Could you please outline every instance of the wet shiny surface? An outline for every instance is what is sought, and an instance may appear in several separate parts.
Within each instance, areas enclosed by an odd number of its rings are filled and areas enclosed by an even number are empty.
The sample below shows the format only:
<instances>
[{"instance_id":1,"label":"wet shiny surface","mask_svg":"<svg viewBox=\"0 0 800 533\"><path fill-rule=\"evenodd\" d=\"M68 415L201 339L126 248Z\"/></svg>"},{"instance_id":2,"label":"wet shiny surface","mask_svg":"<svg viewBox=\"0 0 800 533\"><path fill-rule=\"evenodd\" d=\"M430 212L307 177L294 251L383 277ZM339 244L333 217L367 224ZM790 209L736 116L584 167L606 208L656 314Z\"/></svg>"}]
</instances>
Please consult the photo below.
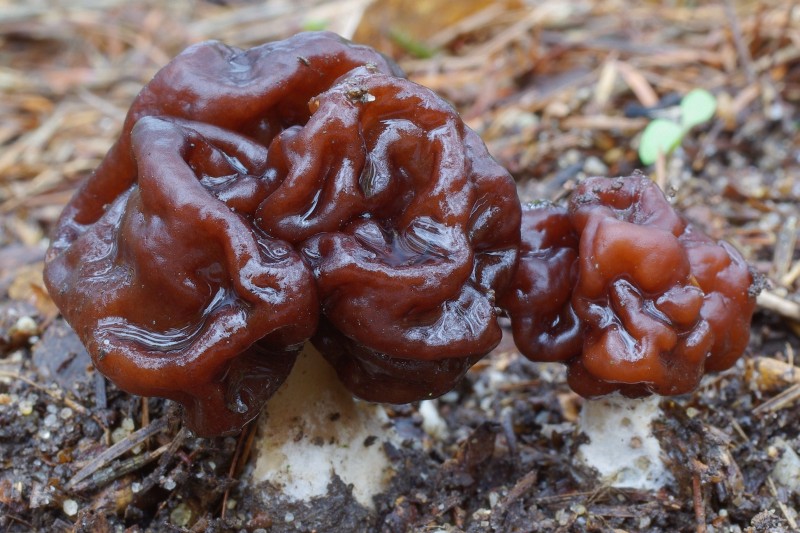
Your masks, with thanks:
<instances>
[{"instance_id":1,"label":"wet shiny surface","mask_svg":"<svg viewBox=\"0 0 800 533\"><path fill-rule=\"evenodd\" d=\"M533 360L565 362L580 355L583 345L583 331L571 304L572 291L577 279L577 257L578 237L573 231L566 209L550 204L543 203L524 207L522 219L522 236L519 265L511 288L499 302L507 311L512 320L512 328L516 344L522 353Z\"/></svg>"},{"instance_id":2,"label":"wet shiny surface","mask_svg":"<svg viewBox=\"0 0 800 533\"><path fill-rule=\"evenodd\" d=\"M585 397L620 391L626 395L679 394L694 389L704 371L728 368L745 349L754 305L753 279L741 256L729 245L712 241L678 216L655 185L645 177L587 179L571 194L568 209L541 203L521 209L512 177L490 157L480 138L463 123L452 107L430 90L402 78L400 70L374 50L349 43L330 33L308 33L245 51L210 42L193 45L160 71L133 102L118 142L64 210L47 255L45 277L54 300L87 347L97 368L127 392L174 399L184 406L187 425L201 436L232 433L254 418L289 373L300 346L310 338L354 394L373 401L406 402L439 396L454 387L471 365L494 348L502 336L497 317L509 314L517 344L529 359L567 363L570 386Z\"/></svg>"},{"instance_id":3,"label":"wet shiny surface","mask_svg":"<svg viewBox=\"0 0 800 533\"><path fill-rule=\"evenodd\" d=\"M66 208L57 226L47 258L46 279L53 298L88 348L98 369L124 390L142 395L172 398L183 404L188 425L202 436L233 432L253 417L290 371L298 347L312 336L356 394L382 401L410 401L445 393L477 359L489 352L501 339L494 297L506 288L514 271L519 238L519 206L514 183L449 105L431 91L401 78L399 69L373 50L350 44L329 33L308 33L245 51L210 42L192 46L161 70L132 103L120 139ZM397 368L394 388L386 387L387 368ZM326 329L317 330L318 317L325 317Z\"/></svg>"},{"instance_id":4,"label":"wet shiny surface","mask_svg":"<svg viewBox=\"0 0 800 533\"><path fill-rule=\"evenodd\" d=\"M652 181L642 175L625 178L588 178L571 195L567 212L548 205L536 206L523 212L522 249L520 267L506 301L514 326L515 339L522 352L531 359L545 361L558 360L567 363L569 384L579 394L590 397L619 391L628 396L681 394L695 389L705 371L719 371L730 367L747 347L750 320L755 306L752 275L738 252L725 242L715 242L681 218ZM567 298L567 272L575 277ZM581 338L579 347L572 343Z\"/></svg>"},{"instance_id":5,"label":"wet shiny surface","mask_svg":"<svg viewBox=\"0 0 800 533\"><path fill-rule=\"evenodd\" d=\"M316 111L303 131L281 145L281 160L303 162L287 172L277 192L263 203L258 223L268 233L288 238L310 236L298 245L316 277L322 312L329 327L319 329L313 342L357 396L376 401L405 402L437 396L449 390L472 364L496 346L501 337L494 297L505 290L515 266L519 235L519 206L515 186L508 173L493 161L476 135L463 124L452 108L429 90L405 80L361 68L343 77L339 84L314 100ZM332 155L343 143L350 162L328 170L328 180L316 174L319 160L339 160ZM279 201L299 206L296 213L281 218ZM318 132L300 142L295 141L308 132ZM334 115L337 128L326 126Z\"/></svg>"}]
</instances>

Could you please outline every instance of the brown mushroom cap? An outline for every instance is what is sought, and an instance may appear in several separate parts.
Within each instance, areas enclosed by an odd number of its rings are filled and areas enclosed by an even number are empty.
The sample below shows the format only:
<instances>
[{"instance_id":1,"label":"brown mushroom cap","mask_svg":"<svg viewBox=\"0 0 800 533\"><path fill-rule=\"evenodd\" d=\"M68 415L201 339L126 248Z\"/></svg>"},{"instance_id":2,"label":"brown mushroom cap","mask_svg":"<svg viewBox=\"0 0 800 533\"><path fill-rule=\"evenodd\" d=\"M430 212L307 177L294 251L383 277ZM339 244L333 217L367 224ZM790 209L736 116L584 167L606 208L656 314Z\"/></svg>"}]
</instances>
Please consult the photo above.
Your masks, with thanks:
<instances>
[{"instance_id":1,"label":"brown mushroom cap","mask_svg":"<svg viewBox=\"0 0 800 533\"><path fill-rule=\"evenodd\" d=\"M244 51L211 41L190 47L159 72L140 92L127 115L120 137L95 172L66 207L55 230L44 276L55 302L86 345L98 369L127 392L175 399L185 406L187 425L201 436L233 432L257 415L262 405L288 375L299 348L315 331L320 309L313 275L291 243L265 232L253 222L260 204L280 185L271 171L268 146L284 129L303 125L311 115L307 101L334 84L341 75L361 65L399 75L399 70L378 53L328 33L310 33Z\"/></svg>"},{"instance_id":2,"label":"brown mushroom cap","mask_svg":"<svg viewBox=\"0 0 800 533\"><path fill-rule=\"evenodd\" d=\"M168 118L145 117L137 123L130 138L137 167L137 182L109 205L101 218L67 240L63 234L50 250L45 274L52 296L86 345L98 369L123 389L140 395L169 397L185 405L189 426L200 434L218 434L236 429L252 418L290 371L298 346L313 333L319 311L310 271L289 244L259 233L232 206L243 206L235 187L209 186L219 175L242 184L260 174L266 151L243 137L205 125Z\"/></svg>"},{"instance_id":3,"label":"brown mushroom cap","mask_svg":"<svg viewBox=\"0 0 800 533\"><path fill-rule=\"evenodd\" d=\"M278 192L265 201L265 207L275 198L292 198L290 204L301 206L291 217L279 216L279 209L267 208L260 222L268 233L280 236L313 234L300 247L317 280L323 314L331 328L323 328L314 338L315 345L336 367L342 380L360 397L375 401L406 402L440 395L450 389L470 365L498 345L501 335L494 298L507 287L515 265L519 235L519 205L514 184L508 173L492 160L478 136L466 127L453 109L433 92L410 81L360 68L349 73L336 86L312 101L316 110L303 131L286 131L287 141L272 146L281 150L275 160L294 162ZM319 160L342 161L347 164L332 170L314 163ZM332 155L345 150L347 156Z\"/></svg>"},{"instance_id":4,"label":"brown mushroom cap","mask_svg":"<svg viewBox=\"0 0 800 533\"><path fill-rule=\"evenodd\" d=\"M554 257L553 236L542 238L543 225L523 224L523 246L533 250L522 253L522 265L514 282L518 292L507 305L515 327L515 339L523 353L535 360L561 360L569 366L568 379L573 390L588 398L617 391L632 397L649 394L676 395L694 390L705 371L717 371L730 367L746 348L749 336L749 324L755 305L753 276L739 253L727 243L716 243L678 215L655 184L642 175L625 178L590 178L582 182L570 197L568 214L547 212L524 214L527 220L559 219L561 223L550 228L569 248L562 218L567 216L577 243L577 255L571 268L577 268L577 278L568 303L564 298L552 299L562 303L562 308L536 310L548 303L542 294L555 295L564 284L553 283L554 293L547 293L530 282L530 271ZM517 325L548 316L570 316L570 310L575 312L583 338L582 350L571 355L539 341L542 333L531 335ZM518 290L530 286L528 292Z\"/></svg>"},{"instance_id":5,"label":"brown mushroom cap","mask_svg":"<svg viewBox=\"0 0 800 533\"><path fill-rule=\"evenodd\" d=\"M54 233L44 275L53 298L88 348L98 369L127 392L175 399L184 406L188 426L202 436L233 432L252 419L288 374L301 344L312 336L356 394L376 400L407 401L440 394L450 389L472 363L500 342L494 297L508 285L515 266L519 235L519 205L511 176L490 158L478 136L466 127L452 108L432 92L401 78L399 69L374 50L349 43L330 33L308 33L245 51L211 42L190 47L159 72L134 100L118 141L64 210ZM367 363L376 357L385 360L394 390L387 390L385 376ZM324 314L326 327L316 332L320 313ZM405 384L412 365L415 385Z\"/></svg>"}]
</instances>

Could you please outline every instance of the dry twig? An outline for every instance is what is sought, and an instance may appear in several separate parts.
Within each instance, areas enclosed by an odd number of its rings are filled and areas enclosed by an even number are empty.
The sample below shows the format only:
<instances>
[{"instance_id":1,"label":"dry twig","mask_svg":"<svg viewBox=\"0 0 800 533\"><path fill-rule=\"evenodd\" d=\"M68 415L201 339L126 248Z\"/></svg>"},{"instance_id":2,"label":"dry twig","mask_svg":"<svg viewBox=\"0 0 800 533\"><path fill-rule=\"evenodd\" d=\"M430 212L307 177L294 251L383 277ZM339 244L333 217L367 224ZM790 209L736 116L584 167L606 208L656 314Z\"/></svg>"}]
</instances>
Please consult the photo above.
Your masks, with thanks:
<instances>
[{"instance_id":1,"label":"dry twig","mask_svg":"<svg viewBox=\"0 0 800 533\"><path fill-rule=\"evenodd\" d=\"M151 424L132 433L122 440L104 451L94 458L86 465L77 472L68 482L65 488L71 490L82 481L90 476L116 458L137 446L150 437L164 430L167 426L167 422L165 418L155 419Z\"/></svg>"},{"instance_id":2,"label":"dry twig","mask_svg":"<svg viewBox=\"0 0 800 533\"><path fill-rule=\"evenodd\" d=\"M776 313L786 318L796 321L800 321L800 303L794 301L786 298L773 291L765 290L757 296L757 304L762 308Z\"/></svg>"}]
</instances>

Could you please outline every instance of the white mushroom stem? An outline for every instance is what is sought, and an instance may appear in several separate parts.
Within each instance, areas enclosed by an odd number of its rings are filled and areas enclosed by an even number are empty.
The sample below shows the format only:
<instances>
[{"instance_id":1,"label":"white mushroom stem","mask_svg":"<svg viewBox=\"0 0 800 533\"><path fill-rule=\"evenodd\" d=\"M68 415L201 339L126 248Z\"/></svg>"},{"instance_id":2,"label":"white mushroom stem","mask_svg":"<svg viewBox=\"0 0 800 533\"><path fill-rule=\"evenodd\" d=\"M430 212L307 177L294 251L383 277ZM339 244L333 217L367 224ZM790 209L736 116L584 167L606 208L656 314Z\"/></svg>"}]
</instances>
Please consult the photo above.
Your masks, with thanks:
<instances>
[{"instance_id":1,"label":"white mushroom stem","mask_svg":"<svg viewBox=\"0 0 800 533\"><path fill-rule=\"evenodd\" d=\"M578 447L577 458L597 470L604 483L614 487L648 490L657 490L675 481L662 460L662 447L652 431L652 422L661 413L658 395L639 399L631 399L615 394L603 398L588 400L583 404L577 428L589 438L589 442Z\"/></svg>"},{"instance_id":2,"label":"white mushroom stem","mask_svg":"<svg viewBox=\"0 0 800 533\"><path fill-rule=\"evenodd\" d=\"M303 502L326 495L334 473L347 485L352 484L354 498L367 509L373 508L373 497L384 491L394 471L384 450L384 443L391 440L397 447L399 440L383 408L379 405L358 400L339 382L335 369L308 343L301 353L288 379L268 402L260 418L253 449L256 454L252 477L253 484L269 482L279 490L280 497Z\"/></svg>"}]
</instances>

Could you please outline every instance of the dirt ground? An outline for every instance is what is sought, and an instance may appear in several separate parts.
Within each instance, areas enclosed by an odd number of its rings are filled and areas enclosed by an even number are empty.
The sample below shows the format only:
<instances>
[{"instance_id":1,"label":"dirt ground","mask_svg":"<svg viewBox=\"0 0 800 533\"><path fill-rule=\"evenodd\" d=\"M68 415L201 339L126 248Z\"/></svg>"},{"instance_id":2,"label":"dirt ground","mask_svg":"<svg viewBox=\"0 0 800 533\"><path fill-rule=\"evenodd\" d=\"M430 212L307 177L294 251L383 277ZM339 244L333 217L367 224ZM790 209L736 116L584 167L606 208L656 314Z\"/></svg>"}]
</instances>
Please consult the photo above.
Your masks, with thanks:
<instances>
[{"instance_id":1,"label":"dirt ground","mask_svg":"<svg viewBox=\"0 0 800 533\"><path fill-rule=\"evenodd\" d=\"M800 374L795 355L800 349L800 248L796 245L800 215L800 6L788 0L684 2L488 0L383 0L171 1L78 0L73 2L0 0L0 530L5 531L510 531L798 531L800 483L785 479L786 462L800 447ZM371 45L394 57L413 80L433 88L452 102L517 180L522 200L561 199L583 176L626 175L640 168L669 192L677 208L714 237L729 240L770 283L759 299L747 355L731 370L708 377L694 394L662 400L663 415L656 428L677 484L657 492L613 489L575 463L576 421L582 400L567 388L561 366L529 363L506 341L472 370L458 388L435 403L449 430L435 438L424 432L417 405L394 407L389 412L416 444L391 450L398 471L390 491L377 502L377 519L367 519L344 486L334 487L337 498L291 510L259 505L240 478L247 462L247 436L200 440L181 429L179 412L172 402L128 396L91 369L89 358L48 297L40 279L48 232L78 183L94 169L117 135L129 102L156 70L187 45L213 37L242 48L321 27ZM718 100L715 118L689 132L676 150L652 166L643 166L636 153L642 130L654 116L673 116L679 97L698 87L709 90Z\"/></svg>"}]
</instances>

